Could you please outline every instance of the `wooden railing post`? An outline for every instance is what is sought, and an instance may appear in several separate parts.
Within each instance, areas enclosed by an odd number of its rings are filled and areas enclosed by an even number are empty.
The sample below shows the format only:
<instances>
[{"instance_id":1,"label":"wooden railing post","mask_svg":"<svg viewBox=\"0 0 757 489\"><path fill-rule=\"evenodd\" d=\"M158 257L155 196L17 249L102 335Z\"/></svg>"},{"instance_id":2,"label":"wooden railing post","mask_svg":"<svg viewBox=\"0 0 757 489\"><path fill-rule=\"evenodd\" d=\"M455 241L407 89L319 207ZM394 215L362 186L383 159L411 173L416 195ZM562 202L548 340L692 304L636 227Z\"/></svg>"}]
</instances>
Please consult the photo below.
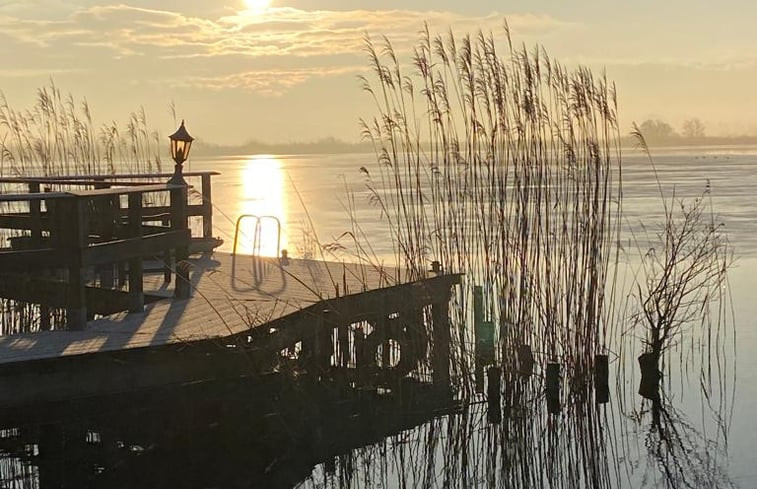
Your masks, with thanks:
<instances>
[{"instance_id":1,"label":"wooden railing post","mask_svg":"<svg viewBox=\"0 0 757 489\"><path fill-rule=\"evenodd\" d=\"M170 249L164 252L163 256L164 268L163 266L164 281L166 284L170 284L172 280L172 268L171 266L172 254ZM161 221L161 225L165 227L170 227L170 217L164 217Z\"/></svg>"},{"instance_id":2,"label":"wooden railing post","mask_svg":"<svg viewBox=\"0 0 757 489\"><path fill-rule=\"evenodd\" d=\"M329 369L331 357L333 353L334 347L332 339L333 327L331 324L330 311L324 310L317 313L316 317L313 318L312 325L302 340L302 353L304 360L304 364L307 371L315 376L321 375Z\"/></svg>"},{"instance_id":3,"label":"wooden railing post","mask_svg":"<svg viewBox=\"0 0 757 489\"><path fill-rule=\"evenodd\" d=\"M29 203L30 208L31 226L31 236L32 246L36 247L41 245L42 237L41 210L41 200L31 200ZM40 184L37 182L33 182L28 184L29 192L32 193L40 193Z\"/></svg>"},{"instance_id":4,"label":"wooden railing post","mask_svg":"<svg viewBox=\"0 0 757 489\"><path fill-rule=\"evenodd\" d=\"M92 200L93 215L91 221L95 227L89 230L95 235L98 235L100 242L108 241L115 237L116 229L115 222L119 215L120 201L119 196L108 195L96 197ZM115 285L115 263L109 263L100 265L96 267L96 272L99 278L101 287L110 289ZM97 177L93 179L93 189L107 189L111 188L110 183L105 182L103 177ZM122 275L119 273L119 282L122 282ZM122 286L123 282L117 285Z\"/></svg>"},{"instance_id":5,"label":"wooden railing post","mask_svg":"<svg viewBox=\"0 0 757 489\"><path fill-rule=\"evenodd\" d=\"M129 271L128 275L129 293L129 312L142 312L144 308L143 281L143 261L142 257L136 257L129 260ZM129 238L142 238L142 193L133 193L128 195L128 234Z\"/></svg>"},{"instance_id":6,"label":"wooden railing post","mask_svg":"<svg viewBox=\"0 0 757 489\"><path fill-rule=\"evenodd\" d=\"M80 330L85 327L87 320L87 312L85 290L85 271L82 261L84 249L88 246L88 221L86 213L86 198L75 197L68 199L59 199L57 209L61 210L56 217L63 230L61 243L65 261L68 265L68 280L66 292L66 325L68 330Z\"/></svg>"},{"instance_id":7,"label":"wooden railing post","mask_svg":"<svg viewBox=\"0 0 757 489\"><path fill-rule=\"evenodd\" d=\"M30 228L31 246L34 248L42 246L42 223L41 200L29 200L31 224ZM47 331L51 329L50 316L50 309L48 305L44 304L39 304L40 324L40 331ZM41 187L39 182L33 182L28 184L29 193L40 193Z\"/></svg>"},{"instance_id":8,"label":"wooden railing post","mask_svg":"<svg viewBox=\"0 0 757 489\"><path fill-rule=\"evenodd\" d=\"M213 230L213 220L211 180L211 174L203 174L201 178L202 202L203 238L211 238Z\"/></svg>"},{"instance_id":9,"label":"wooden railing post","mask_svg":"<svg viewBox=\"0 0 757 489\"><path fill-rule=\"evenodd\" d=\"M189 299L190 293L189 270L187 266L188 254L188 243L184 243L174 249L174 255L176 275L174 294L175 299ZM170 190L171 222L171 229L175 231L188 230L187 211L187 186L176 186Z\"/></svg>"}]
</instances>

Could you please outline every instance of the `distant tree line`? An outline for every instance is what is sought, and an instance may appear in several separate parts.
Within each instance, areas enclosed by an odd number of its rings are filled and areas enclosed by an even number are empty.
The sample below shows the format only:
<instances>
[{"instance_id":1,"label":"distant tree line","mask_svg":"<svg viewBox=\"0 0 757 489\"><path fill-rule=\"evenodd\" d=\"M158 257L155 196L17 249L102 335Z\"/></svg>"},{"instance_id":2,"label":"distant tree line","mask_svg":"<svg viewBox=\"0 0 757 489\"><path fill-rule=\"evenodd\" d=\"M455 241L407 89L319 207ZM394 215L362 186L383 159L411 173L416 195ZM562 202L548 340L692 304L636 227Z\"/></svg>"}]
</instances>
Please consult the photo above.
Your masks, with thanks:
<instances>
[{"instance_id":1,"label":"distant tree line","mask_svg":"<svg viewBox=\"0 0 757 489\"><path fill-rule=\"evenodd\" d=\"M637 126L647 142L650 146L706 145L757 145L757 135L751 135L715 136L707 135L704 123L698 118L691 118L683 121L679 133L668 123L659 119L647 119ZM621 139L624 146L635 146L634 138L627 136Z\"/></svg>"},{"instance_id":2,"label":"distant tree line","mask_svg":"<svg viewBox=\"0 0 757 489\"><path fill-rule=\"evenodd\" d=\"M298 141L269 143L257 140L251 140L241 145L219 145L204 141L192 148L194 154L214 155L233 154L320 154L371 153L375 150L369 141L349 142L333 137L328 137L313 141ZM720 145L757 144L757 136L708 136L703 122L697 117L685 119L678 132L671 124L659 119L647 119L640 124L639 128L647 143L652 146L679 145ZM635 139L629 135L620 139L624 146L635 147ZM423 142L424 148L427 143Z\"/></svg>"},{"instance_id":3,"label":"distant tree line","mask_svg":"<svg viewBox=\"0 0 757 489\"><path fill-rule=\"evenodd\" d=\"M665 142L673 142L680 139L702 139L706 137L705 126L699 118L691 118L684 121L681 130L680 134L668 123L658 119L647 119L638 126L644 137L650 142L656 143Z\"/></svg>"}]
</instances>

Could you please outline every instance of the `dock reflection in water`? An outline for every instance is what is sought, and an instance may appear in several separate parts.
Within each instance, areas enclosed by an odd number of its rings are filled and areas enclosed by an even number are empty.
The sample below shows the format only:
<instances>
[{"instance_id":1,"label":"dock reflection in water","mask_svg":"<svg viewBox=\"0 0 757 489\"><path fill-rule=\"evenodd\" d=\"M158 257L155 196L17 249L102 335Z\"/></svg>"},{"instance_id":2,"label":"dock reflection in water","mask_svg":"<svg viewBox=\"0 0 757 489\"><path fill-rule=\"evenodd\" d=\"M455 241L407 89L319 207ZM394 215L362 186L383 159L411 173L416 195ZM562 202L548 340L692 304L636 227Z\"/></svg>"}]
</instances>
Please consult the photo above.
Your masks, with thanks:
<instances>
[{"instance_id":1,"label":"dock reflection in water","mask_svg":"<svg viewBox=\"0 0 757 489\"><path fill-rule=\"evenodd\" d=\"M0 487L28 488L91 487L294 487L309 478L319 463L332 472L336 466L344 467L351 450L373 444L449 411L449 403L431 394L427 385L407 382L400 393L374 391L347 394L335 385L331 388L323 383L283 381L277 374L262 379L192 385L121 397L56 406L37 413L24 413L13 422L5 416L0 434Z\"/></svg>"},{"instance_id":2,"label":"dock reflection in water","mask_svg":"<svg viewBox=\"0 0 757 489\"><path fill-rule=\"evenodd\" d=\"M723 446L694 426L663 392L655 401L628 399L639 411L634 415L615 404L595 405L591 397L570 399L559 416L547 414L545 399L529 397L533 392L522 379L506 383L501 423L488 423L485 403L456 408L434 396L428 386L408 381L392 392L372 390L347 394L335 384L286 380L278 374L262 378L192 385L122 397L57 406L19 415L14 423L4 417L0 440L0 486L13 488L102 487L270 487L279 488L488 487L505 488L728 487L732 485L721 468L725 455Z\"/></svg>"}]
</instances>

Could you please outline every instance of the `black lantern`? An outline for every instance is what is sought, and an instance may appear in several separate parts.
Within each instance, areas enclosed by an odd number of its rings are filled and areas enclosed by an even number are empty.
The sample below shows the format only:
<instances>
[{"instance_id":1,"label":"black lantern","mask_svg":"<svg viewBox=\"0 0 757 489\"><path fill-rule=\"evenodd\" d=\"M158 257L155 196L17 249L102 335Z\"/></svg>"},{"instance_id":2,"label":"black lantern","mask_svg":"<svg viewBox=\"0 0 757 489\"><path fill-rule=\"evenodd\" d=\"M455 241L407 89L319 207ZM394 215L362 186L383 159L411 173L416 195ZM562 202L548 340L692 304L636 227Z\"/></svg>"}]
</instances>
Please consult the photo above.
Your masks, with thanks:
<instances>
[{"instance_id":1,"label":"black lantern","mask_svg":"<svg viewBox=\"0 0 757 489\"><path fill-rule=\"evenodd\" d=\"M187 185L183 177L183 163L187 160L193 139L186 130L182 119L182 123L175 133L169 136L171 143L171 155L176 164L175 165L174 173L168 183L179 185Z\"/></svg>"}]
</instances>

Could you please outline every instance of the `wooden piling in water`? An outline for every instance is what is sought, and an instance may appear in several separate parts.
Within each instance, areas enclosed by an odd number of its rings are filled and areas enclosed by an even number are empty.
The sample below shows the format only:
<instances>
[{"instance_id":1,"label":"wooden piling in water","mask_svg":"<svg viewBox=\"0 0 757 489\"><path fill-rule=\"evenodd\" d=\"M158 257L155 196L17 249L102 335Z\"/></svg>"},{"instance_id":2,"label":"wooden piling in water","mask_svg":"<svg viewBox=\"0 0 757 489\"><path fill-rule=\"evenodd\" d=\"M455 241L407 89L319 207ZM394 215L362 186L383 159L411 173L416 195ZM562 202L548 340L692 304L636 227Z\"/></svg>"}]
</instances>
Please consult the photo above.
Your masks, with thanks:
<instances>
[{"instance_id":1,"label":"wooden piling in water","mask_svg":"<svg viewBox=\"0 0 757 489\"><path fill-rule=\"evenodd\" d=\"M608 355L603 355L599 354L595 356L594 369L595 402L598 404L604 404L609 402L609 359Z\"/></svg>"},{"instance_id":2,"label":"wooden piling in water","mask_svg":"<svg viewBox=\"0 0 757 489\"><path fill-rule=\"evenodd\" d=\"M502 419L501 400L501 370L497 367L490 367L487 371L487 408L488 406L487 416L490 423L495 424L500 423Z\"/></svg>"},{"instance_id":3,"label":"wooden piling in water","mask_svg":"<svg viewBox=\"0 0 757 489\"><path fill-rule=\"evenodd\" d=\"M525 344L519 346L516 351L516 355L518 371L519 374L524 377L529 377L532 375L534 366L534 358L530 345Z\"/></svg>"},{"instance_id":4,"label":"wooden piling in water","mask_svg":"<svg viewBox=\"0 0 757 489\"><path fill-rule=\"evenodd\" d=\"M561 409L560 398L560 364L556 363L548 363L546 370L546 396L548 413L553 414L559 414Z\"/></svg>"}]
</instances>

